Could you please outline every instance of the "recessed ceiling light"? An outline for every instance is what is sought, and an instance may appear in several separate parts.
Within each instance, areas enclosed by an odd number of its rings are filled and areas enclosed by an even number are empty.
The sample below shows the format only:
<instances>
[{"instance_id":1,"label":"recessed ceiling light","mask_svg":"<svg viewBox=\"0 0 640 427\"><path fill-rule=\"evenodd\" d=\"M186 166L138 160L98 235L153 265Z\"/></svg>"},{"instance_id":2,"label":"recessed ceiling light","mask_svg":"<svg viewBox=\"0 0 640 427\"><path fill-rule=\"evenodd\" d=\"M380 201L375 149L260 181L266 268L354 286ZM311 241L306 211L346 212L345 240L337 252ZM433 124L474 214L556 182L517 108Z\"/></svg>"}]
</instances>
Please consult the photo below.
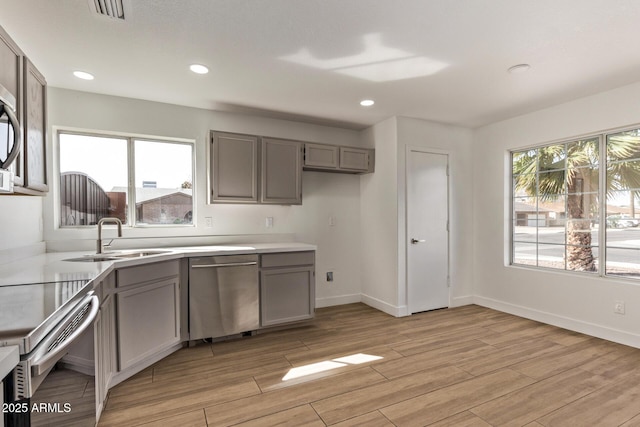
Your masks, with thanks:
<instances>
[{"instance_id":1,"label":"recessed ceiling light","mask_svg":"<svg viewBox=\"0 0 640 427\"><path fill-rule=\"evenodd\" d=\"M206 66L199 64L193 64L190 66L190 70L195 73L200 74L206 74L210 71L209 70Z\"/></svg>"},{"instance_id":2,"label":"recessed ceiling light","mask_svg":"<svg viewBox=\"0 0 640 427\"><path fill-rule=\"evenodd\" d=\"M95 77L91 74L83 71L74 71L73 74L76 77L85 80L93 80L94 78Z\"/></svg>"},{"instance_id":3,"label":"recessed ceiling light","mask_svg":"<svg viewBox=\"0 0 640 427\"><path fill-rule=\"evenodd\" d=\"M512 74L524 73L530 69L530 65L528 64L518 64L513 66L508 69L508 72Z\"/></svg>"},{"instance_id":4,"label":"recessed ceiling light","mask_svg":"<svg viewBox=\"0 0 640 427\"><path fill-rule=\"evenodd\" d=\"M373 106L375 103L375 101L370 99L364 99L366 100L362 100L360 103L361 106L368 107Z\"/></svg>"}]
</instances>

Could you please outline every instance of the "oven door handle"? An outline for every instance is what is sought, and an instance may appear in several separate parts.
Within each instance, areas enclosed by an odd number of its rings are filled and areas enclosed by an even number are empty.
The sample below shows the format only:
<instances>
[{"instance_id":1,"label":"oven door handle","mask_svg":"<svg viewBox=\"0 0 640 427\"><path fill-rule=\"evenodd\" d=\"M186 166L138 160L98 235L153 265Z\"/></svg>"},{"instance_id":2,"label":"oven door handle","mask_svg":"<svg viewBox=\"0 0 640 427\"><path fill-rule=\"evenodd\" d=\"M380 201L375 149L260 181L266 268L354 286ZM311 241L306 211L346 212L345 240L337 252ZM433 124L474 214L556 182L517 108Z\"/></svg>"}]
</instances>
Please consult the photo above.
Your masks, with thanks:
<instances>
[{"instance_id":1,"label":"oven door handle","mask_svg":"<svg viewBox=\"0 0 640 427\"><path fill-rule=\"evenodd\" d=\"M42 350L35 353L31 364L31 371L33 376L41 375L51 368L54 364L66 354L69 346L87 329L92 325L99 311L99 298L95 295L90 294L79 304L77 309L73 311L62 324L49 334L49 338L42 343ZM88 313L85 314L81 324L74 326L73 319L82 312L84 308L89 303ZM51 351L47 350L53 345L60 335L65 333L70 327L71 329L65 339L64 335L61 341Z\"/></svg>"}]
</instances>

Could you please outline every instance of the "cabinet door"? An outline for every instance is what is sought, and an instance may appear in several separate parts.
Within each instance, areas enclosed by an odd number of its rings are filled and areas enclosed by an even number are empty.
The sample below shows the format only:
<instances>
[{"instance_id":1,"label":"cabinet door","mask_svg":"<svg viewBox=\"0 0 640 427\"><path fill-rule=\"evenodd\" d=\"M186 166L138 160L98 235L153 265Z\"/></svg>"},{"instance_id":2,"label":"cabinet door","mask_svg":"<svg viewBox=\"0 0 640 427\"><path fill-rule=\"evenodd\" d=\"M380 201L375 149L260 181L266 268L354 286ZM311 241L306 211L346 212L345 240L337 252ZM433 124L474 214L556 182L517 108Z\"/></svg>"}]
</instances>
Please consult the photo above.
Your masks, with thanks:
<instances>
[{"instance_id":1,"label":"cabinet door","mask_svg":"<svg viewBox=\"0 0 640 427\"><path fill-rule=\"evenodd\" d=\"M95 357L95 371L96 413L98 419L104 407L112 377L116 370L115 365L116 360L115 353L116 344L115 333L115 309L113 295L108 295L101 305L98 316L94 325L95 341L94 353Z\"/></svg>"},{"instance_id":2,"label":"cabinet door","mask_svg":"<svg viewBox=\"0 0 640 427\"><path fill-rule=\"evenodd\" d=\"M4 30L0 26L0 83L5 89L9 91L16 101L16 113L18 121L22 123L23 108L22 107L22 52ZM19 186L23 184L23 170L20 156L9 168L15 175L15 185Z\"/></svg>"},{"instance_id":3,"label":"cabinet door","mask_svg":"<svg viewBox=\"0 0 640 427\"><path fill-rule=\"evenodd\" d=\"M301 142L274 139L268 138L263 138L261 146L262 165L261 182L261 202L272 204L302 204L302 199L301 189L302 185L302 146Z\"/></svg>"},{"instance_id":4,"label":"cabinet door","mask_svg":"<svg viewBox=\"0 0 640 427\"><path fill-rule=\"evenodd\" d=\"M146 285L137 286L129 290L118 292L117 297L118 355L120 372L147 358L180 342L179 284L178 275Z\"/></svg>"},{"instance_id":5,"label":"cabinet door","mask_svg":"<svg viewBox=\"0 0 640 427\"><path fill-rule=\"evenodd\" d=\"M312 144L307 143L305 146L304 167L310 167L328 169L338 169L338 163L339 147L330 145Z\"/></svg>"},{"instance_id":6,"label":"cabinet door","mask_svg":"<svg viewBox=\"0 0 640 427\"><path fill-rule=\"evenodd\" d=\"M367 171L369 167L369 150L346 147L340 147L340 169L359 171Z\"/></svg>"},{"instance_id":7,"label":"cabinet door","mask_svg":"<svg viewBox=\"0 0 640 427\"><path fill-rule=\"evenodd\" d=\"M22 158L22 163L24 167L23 186L29 189L41 192L48 192L46 169L45 147L46 141L46 81L42 75L25 56L24 61L24 119L23 128L24 132Z\"/></svg>"},{"instance_id":8,"label":"cabinet door","mask_svg":"<svg viewBox=\"0 0 640 427\"><path fill-rule=\"evenodd\" d=\"M212 137L210 171L211 202L250 203L257 203L258 199L258 137L255 136L213 132Z\"/></svg>"},{"instance_id":9,"label":"cabinet door","mask_svg":"<svg viewBox=\"0 0 640 427\"><path fill-rule=\"evenodd\" d=\"M21 86L21 75L20 70L22 53L18 47L3 29L0 26L0 84L12 94L16 100L20 99L19 93Z\"/></svg>"},{"instance_id":10,"label":"cabinet door","mask_svg":"<svg viewBox=\"0 0 640 427\"><path fill-rule=\"evenodd\" d=\"M269 326L313 318L315 309L315 282L312 268L308 267L265 270L261 272L260 288L261 314L261 326Z\"/></svg>"}]
</instances>

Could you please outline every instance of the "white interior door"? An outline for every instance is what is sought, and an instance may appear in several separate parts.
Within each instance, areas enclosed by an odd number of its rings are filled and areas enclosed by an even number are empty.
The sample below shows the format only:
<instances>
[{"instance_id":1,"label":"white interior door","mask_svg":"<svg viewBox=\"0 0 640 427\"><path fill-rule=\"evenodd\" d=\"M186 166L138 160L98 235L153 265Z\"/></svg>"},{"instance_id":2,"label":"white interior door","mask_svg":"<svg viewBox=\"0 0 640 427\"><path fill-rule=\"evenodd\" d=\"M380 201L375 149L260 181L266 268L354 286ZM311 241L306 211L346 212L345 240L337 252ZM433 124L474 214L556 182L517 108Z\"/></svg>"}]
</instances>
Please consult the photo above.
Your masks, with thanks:
<instances>
[{"instance_id":1,"label":"white interior door","mask_svg":"<svg viewBox=\"0 0 640 427\"><path fill-rule=\"evenodd\" d=\"M407 153L407 252L408 309L412 313L441 308L449 306L449 288L448 283L449 267L448 196L448 155L426 152L410 149Z\"/></svg>"}]
</instances>

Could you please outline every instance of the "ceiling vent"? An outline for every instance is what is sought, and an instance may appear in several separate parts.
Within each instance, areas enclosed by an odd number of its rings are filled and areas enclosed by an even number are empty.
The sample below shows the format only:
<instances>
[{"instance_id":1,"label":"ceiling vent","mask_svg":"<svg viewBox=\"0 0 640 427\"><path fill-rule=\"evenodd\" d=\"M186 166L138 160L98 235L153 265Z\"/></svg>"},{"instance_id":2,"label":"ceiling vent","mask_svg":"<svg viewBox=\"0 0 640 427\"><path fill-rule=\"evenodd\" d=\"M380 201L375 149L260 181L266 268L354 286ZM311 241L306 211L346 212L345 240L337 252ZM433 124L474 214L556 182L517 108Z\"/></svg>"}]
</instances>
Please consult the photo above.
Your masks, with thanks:
<instances>
[{"instance_id":1,"label":"ceiling vent","mask_svg":"<svg viewBox=\"0 0 640 427\"><path fill-rule=\"evenodd\" d=\"M100 16L111 18L125 20L125 7L123 3L124 0L88 0L91 11L96 13Z\"/></svg>"}]
</instances>

